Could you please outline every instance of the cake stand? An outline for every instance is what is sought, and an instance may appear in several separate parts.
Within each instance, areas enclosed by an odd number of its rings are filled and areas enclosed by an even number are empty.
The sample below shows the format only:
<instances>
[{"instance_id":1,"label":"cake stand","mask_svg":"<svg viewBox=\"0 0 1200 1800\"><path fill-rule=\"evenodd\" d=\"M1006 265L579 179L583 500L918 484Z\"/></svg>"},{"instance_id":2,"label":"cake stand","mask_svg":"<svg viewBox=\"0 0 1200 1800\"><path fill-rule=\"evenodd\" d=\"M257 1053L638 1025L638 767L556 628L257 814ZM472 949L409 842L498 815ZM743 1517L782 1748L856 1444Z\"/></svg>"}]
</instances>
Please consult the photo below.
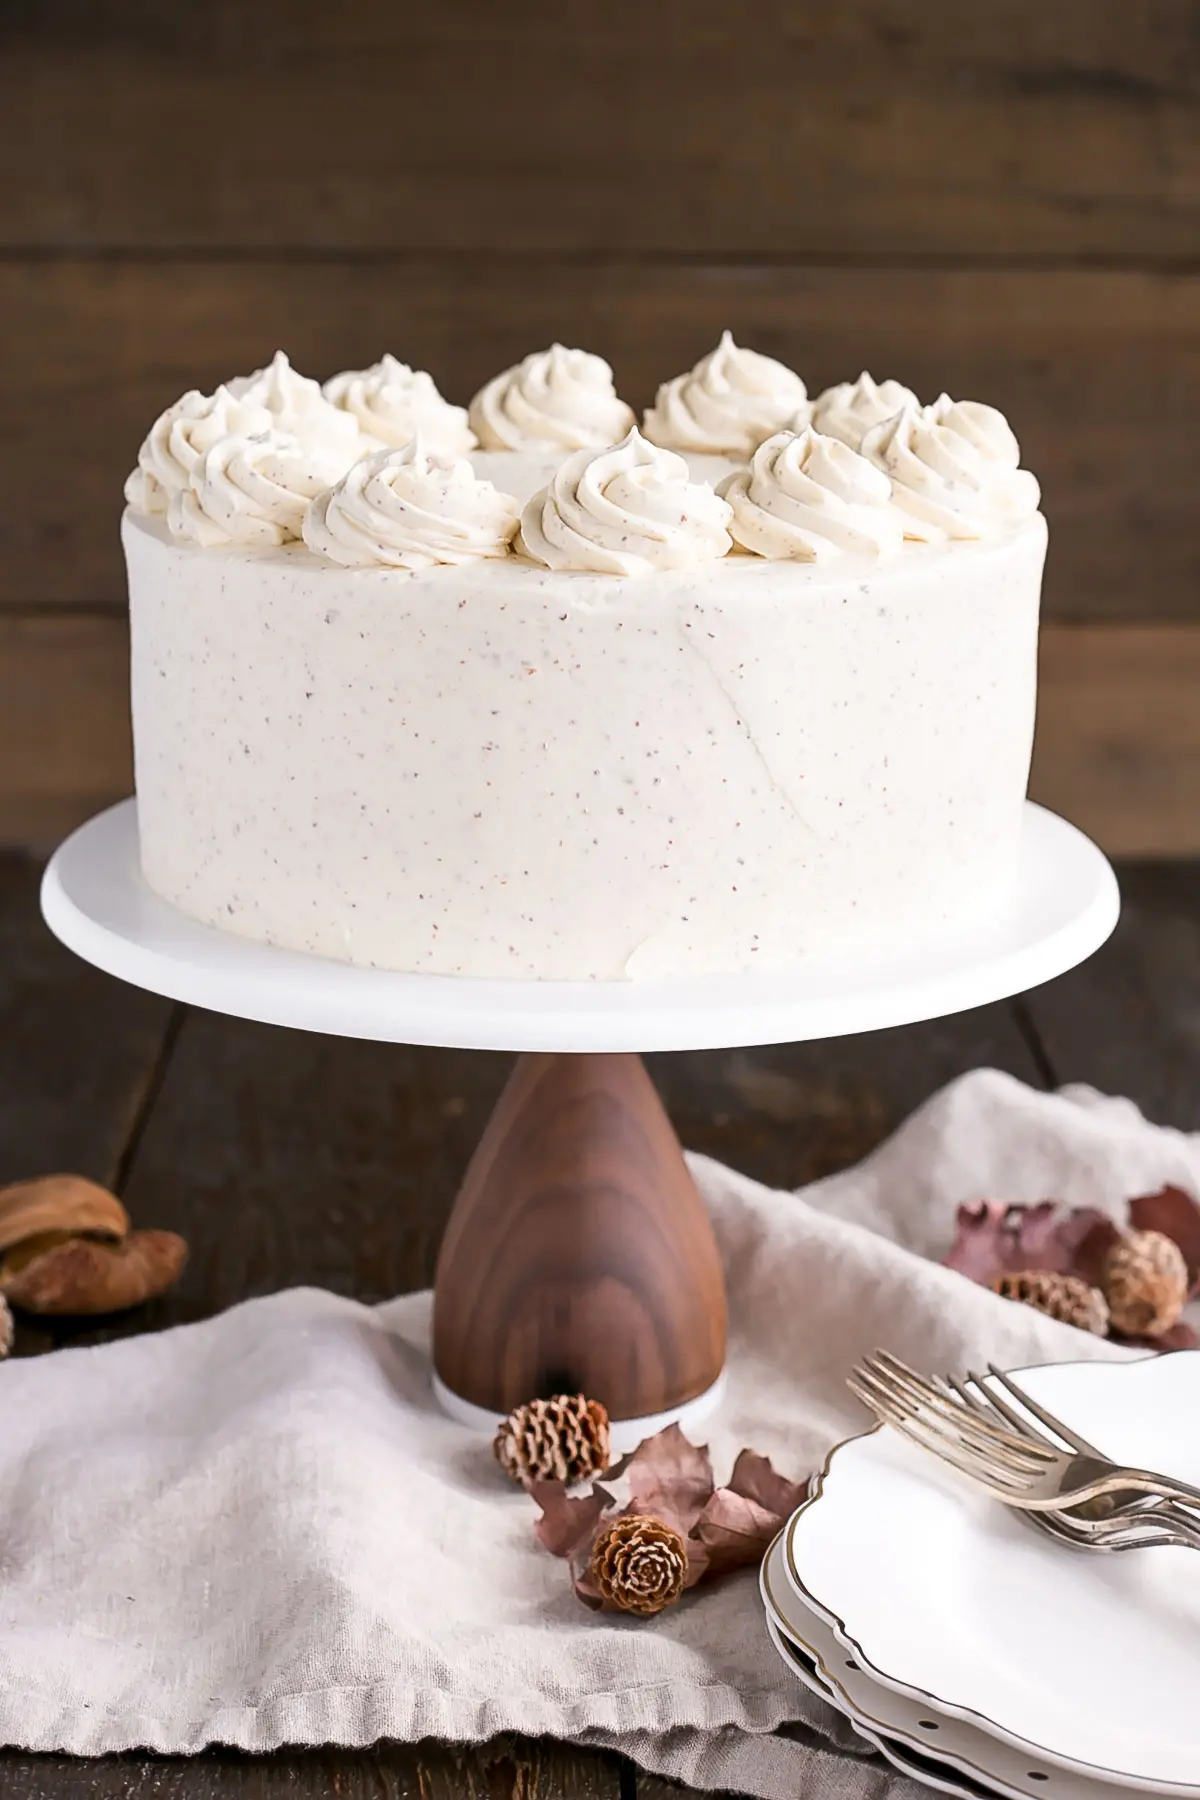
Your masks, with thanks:
<instances>
[{"instance_id":1,"label":"cake stand","mask_svg":"<svg viewBox=\"0 0 1200 1800\"><path fill-rule=\"evenodd\" d=\"M109 974L171 999L259 1022L369 1040L522 1053L468 1168L440 1250L434 1293L434 1385L443 1407L467 1424L490 1427L516 1404L551 1392L582 1391L608 1405L618 1450L669 1419L696 1423L721 1396L726 1335L725 1285L712 1228L667 1117L639 1057L642 1052L739 1047L839 1036L940 1017L1035 987L1086 959L1111 934L1120 908L1115 876L1101 852L1074 827L1032 803L1025 808L1017 882L1003 906L899 950L824 959L785 970L624 983L567 983L414 975L366 969L255 943L195 923L151 892L139 872L135 802L130 799L81 826L57 851L44 874L41 908L62 943Z\"/></svg>"}]
</instances>

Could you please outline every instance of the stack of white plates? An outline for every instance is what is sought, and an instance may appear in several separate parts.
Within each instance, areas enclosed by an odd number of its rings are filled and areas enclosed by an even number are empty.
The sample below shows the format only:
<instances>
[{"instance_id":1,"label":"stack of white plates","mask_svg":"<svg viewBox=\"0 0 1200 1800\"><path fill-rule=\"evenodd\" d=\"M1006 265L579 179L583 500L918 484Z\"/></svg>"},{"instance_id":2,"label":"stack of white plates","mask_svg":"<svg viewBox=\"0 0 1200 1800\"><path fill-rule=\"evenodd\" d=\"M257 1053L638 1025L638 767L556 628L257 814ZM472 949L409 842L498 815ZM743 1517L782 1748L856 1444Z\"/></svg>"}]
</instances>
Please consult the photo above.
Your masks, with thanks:
<instances>
[{"instance_id":1,"label":"stack of white plates","mask_svg":"<svg viewBox=\"0 0 1200 1800\"><path fill-rule=\"evenodd\" d=\"M763 1563L762 1589L772 1641L795 1676L836 1707L899 1768L946 1794L1112 1800L1120 1793L1200 1797L1200 1551L1159 1548L1105 1556L1056 1544L1018 1514L989 1500L889 1430L877 1430L839 1445ZM1130 1362L1056 1365L1019 1372L1026 1390L1115 1459L1200 1483L1200 1352Z\"/></svg>"}]
</instances>

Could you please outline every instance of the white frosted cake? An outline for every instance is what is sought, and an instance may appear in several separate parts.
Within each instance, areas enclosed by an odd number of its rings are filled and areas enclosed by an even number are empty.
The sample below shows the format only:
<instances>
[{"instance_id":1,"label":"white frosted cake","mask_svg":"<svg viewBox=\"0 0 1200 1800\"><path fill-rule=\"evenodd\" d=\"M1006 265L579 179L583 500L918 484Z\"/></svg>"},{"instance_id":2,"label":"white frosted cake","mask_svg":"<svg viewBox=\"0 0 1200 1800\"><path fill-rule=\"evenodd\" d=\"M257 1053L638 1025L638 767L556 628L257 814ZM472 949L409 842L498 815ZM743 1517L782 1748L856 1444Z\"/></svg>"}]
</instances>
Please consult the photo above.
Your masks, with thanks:
<instances>
[{"instance_id":1,"label":"white frosted cake","mask_svg":"<svg viewBox=\"0 0 1200 1800\"><path fill-rule=\"evenodd\" d=\"M797 374L726 339L692 371L664 384L639 433L602 360L556 346L492 380L466 409L445 402L428 376L391 359L317 386L278 357L268 369L176 403L151 430L126 489L137 795L143 871L152 888L192 918L256 940L379 968L474 976L608 981L791 965L812 956L909 941L1002 902L1013 878L1034 721L1038 606L1046 538L1037 485L999 412L943 396L924 406L899 383L862 376L810 400Z\"/></svg>"}]
</instances>

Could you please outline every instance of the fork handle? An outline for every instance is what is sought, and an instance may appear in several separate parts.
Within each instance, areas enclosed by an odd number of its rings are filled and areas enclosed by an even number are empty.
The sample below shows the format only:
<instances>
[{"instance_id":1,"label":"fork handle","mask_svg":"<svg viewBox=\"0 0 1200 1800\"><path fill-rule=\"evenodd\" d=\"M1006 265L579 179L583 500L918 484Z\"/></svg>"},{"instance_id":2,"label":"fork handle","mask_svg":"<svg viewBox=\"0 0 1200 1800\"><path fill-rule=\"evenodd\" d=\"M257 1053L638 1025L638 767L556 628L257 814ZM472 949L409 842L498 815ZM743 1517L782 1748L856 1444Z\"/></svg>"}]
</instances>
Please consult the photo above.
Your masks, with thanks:
<instances>
[{"instance_id":1,"label":"fork handle","mask_svg":"<svg viewBox=\"0 0 1200 1800\"><path fill-rule=\"evenodd\" d=\"M1175 1502L1165 1502L1160 1506L1154 1507L1138 1516L1149 1522L1161 1523L1165 1530L1170 1532L1172 1541L1179 1546L1200 1550L1200 1519Z\"/></svg>"},{"instance_id":2,"label":"fork handle","mask_svg":"<svg viewBox=\"0 0 1200 1800\"><path fill-rule=\"evenodd\" d=\"M1200 1518L1177 1501L1146 1499L1133 1490L1125 1489L1106 1496L1115 1503L1111 1509L1099 1514L1090 1508L1067 1508L1061 1517L1076 1529L1089 1535L1096 1549L1123 1549L1166 1546L1200 1549ZM1039 1524L1047 1519L1045 1512L1029 1515ZM1139 1527L1146 1528L1143 1537L1136 1536ZM1114 1545L1109 1538L1123 1539Z\"/></svg>"},{"instance_id":3,"label":"fork handle","mask_svg":"<svg viewBox=\"0 0 1200 1800\"><path fill-rule=\"evenodd\" d=\"M1200 1507L1200 1489L1178 1480L1160 1476L1144 1470L1120 1469L1113 1472L1114 1486L1118 1478L1121 1485L1151 1494L1156 1498L1186 1506Z\"/></svg>"}]
</instances>

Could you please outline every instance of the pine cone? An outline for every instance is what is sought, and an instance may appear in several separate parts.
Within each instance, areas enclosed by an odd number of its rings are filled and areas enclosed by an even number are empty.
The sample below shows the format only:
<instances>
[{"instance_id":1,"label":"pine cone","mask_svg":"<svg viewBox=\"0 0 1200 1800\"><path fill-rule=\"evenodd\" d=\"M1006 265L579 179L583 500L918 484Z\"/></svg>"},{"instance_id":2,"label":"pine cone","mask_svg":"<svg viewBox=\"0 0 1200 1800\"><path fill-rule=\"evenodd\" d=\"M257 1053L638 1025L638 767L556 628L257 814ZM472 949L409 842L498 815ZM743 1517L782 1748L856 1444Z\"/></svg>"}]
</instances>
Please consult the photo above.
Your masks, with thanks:
<instances>
[{"instance_id":1,"label":"pine cone","mask_svg":"<svg viewBox=\"0 0 1200 1800\"><path fill-rule=\"evenodd\" d=\"M676 1529L648 1515L629 1515L618 1519L601 1531L593 1546L589 1573L605 1599L621 1609L647 1616L654 1615L679 1599L687 1574L687 1553L684 1541Z\"/></svg>"},{"instance_id":2,"label":"pine cone","mask_svg":"<svg viewBox=\"0 0 1200 1800\"><path fill-rule=\"evenodd\" d=\"M1189 1284L1188 1270L1182 1251L1173 1240L1157 1230L1132 1231L1114 1244L1106 1256L1100 1279L1115 1329L1130 1335L1159 1336L1178 1321L1187 1299Z\"/></svg>"},{"instance_id":3,"label":"pine cone","mask_svg":"<svg viewBox=\"0 0 1200 1800\"><path fill-rule=\"evenodd\" d=\"M1107 1335L1109 1323L1109 1307L1102 1290L1073 1275L1034 1270L1002 1273L991 1284L993 1291L1006 1298L1023 1303L1055 1319L1100 1336Z\"/></svg>"},{"instance_id":4,"label":"pine cone","mask_svg":"<svg viewBox=\"0 0 1200 1800\"><path fill-rule=\"evenodd\" d=\"M0 1295L0 1360L8 1356L11 1351L14 1339L14 1323L11 1311L6 1300Z\"/></svg>"},{"instance_id":5,"label":"pine cone","mask_svg":"<svg viewBox=\"0 0 1200 1800\"><path fill-rule=\"evenodd\" d=\"M554 1479L570 1484L602 1472L611 1463L609 1418L604 1406L579 1394L537 1399L514 1409L497 1430L493 1447L497 1460L512 1480L525 1484L534 1480Z\"/></svg>"}]
</instances>

